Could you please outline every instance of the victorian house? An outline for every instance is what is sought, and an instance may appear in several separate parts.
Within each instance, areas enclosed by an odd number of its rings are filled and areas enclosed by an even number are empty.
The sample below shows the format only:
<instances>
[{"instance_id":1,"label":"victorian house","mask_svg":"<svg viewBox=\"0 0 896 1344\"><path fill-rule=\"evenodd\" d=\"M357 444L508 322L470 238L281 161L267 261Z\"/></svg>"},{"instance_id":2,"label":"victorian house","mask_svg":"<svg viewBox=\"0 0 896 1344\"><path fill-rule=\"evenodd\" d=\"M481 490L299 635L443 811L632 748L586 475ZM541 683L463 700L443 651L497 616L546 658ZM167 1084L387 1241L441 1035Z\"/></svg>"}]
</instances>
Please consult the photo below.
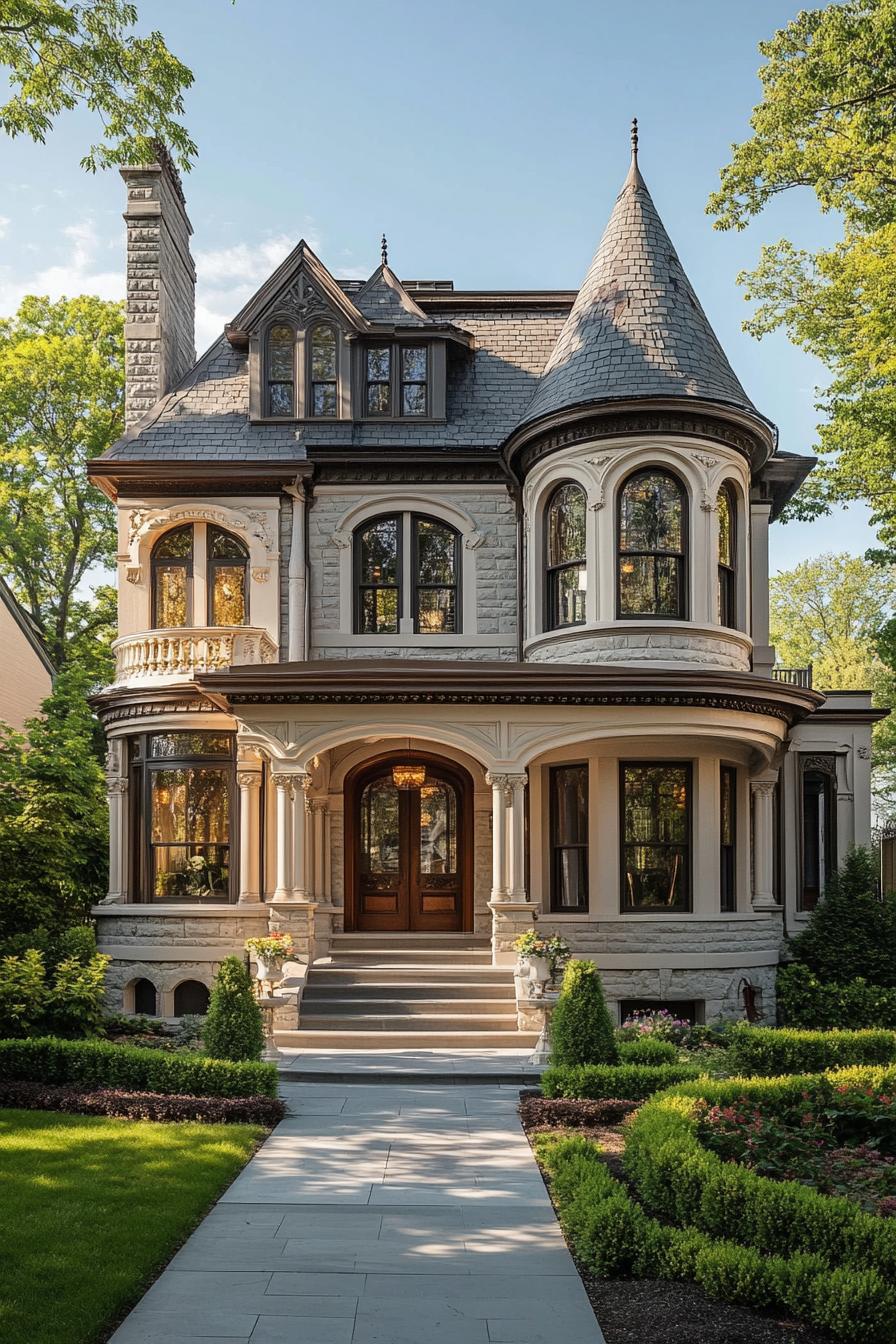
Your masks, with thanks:
<instances>
[{"instance_id":1,"label":"victorian house","mask_svg":"<svg viewBox=\"0 0 896 1344\"><path fill-rule=\"evenodd\" d=\"M107 736L112 858L109 898L94 911L110 967L111 1006L169 1016L203 1009L217 964L260 931L289 929L300 955L277 1021L293 1043L514 1042L513 939L536 921L597 961L615 1011L658 1003L702 1019L774 1010L775 971L785 934L798 928L849 845L870 842L870 697L813 688L809 669L777 669L768 631L768 529L814 463L785 450L734 374L675 252L639 170L636 149L594 259L578 291L461 290L450 280L398 279L386 256L367 281L339 280L302 241L196 363L193 345L194 277L184 193L169 161L122 170L127 190L127 432L90 472L119 510L117 679L96 698Z\"/></svg>"}]
</instances>

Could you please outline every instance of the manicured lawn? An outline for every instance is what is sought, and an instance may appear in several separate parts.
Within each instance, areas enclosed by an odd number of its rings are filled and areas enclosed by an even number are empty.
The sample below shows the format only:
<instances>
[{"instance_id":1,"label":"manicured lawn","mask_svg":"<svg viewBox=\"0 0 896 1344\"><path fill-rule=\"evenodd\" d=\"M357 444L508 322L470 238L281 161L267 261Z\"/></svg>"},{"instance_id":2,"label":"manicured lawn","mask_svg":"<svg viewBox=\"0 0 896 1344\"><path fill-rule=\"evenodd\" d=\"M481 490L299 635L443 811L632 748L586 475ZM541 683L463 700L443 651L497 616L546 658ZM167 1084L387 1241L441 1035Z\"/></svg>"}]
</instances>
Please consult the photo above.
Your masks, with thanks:
<instances>
[{"instance_id":1,"label":"manicured lawn","mask_svg":"<svg viewBox=\"0 0 896 1344\"><path fill-rule=\"evenodd\" d=\"M34 1111L0 1110L0 1343L14 1344L93 1344L139 1297L162 1266L244 1164L265 1132L255 1126L189 1123L152 1123Z\"/></svg>"}]
</instances>

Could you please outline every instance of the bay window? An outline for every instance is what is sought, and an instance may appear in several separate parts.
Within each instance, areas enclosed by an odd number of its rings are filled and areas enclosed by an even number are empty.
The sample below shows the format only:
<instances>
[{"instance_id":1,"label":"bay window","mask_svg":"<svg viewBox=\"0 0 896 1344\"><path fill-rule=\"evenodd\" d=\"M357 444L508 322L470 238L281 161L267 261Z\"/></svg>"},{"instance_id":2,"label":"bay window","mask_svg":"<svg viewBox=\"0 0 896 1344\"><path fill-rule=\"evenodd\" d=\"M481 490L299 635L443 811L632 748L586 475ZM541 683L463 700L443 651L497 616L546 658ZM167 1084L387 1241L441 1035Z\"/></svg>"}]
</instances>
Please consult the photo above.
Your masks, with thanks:
<instances>
[{"instance_id":1,"label":"bay window","mask_svg":"<svg viewBox=\"0 0 896 1344\"><path fill-rule=\"evenodd\" d=\"M691 767L689 763L630 763L620 764L620 790L622 873L622 910L632 912L685 912L690 909L691 787Z\"/></svg>"}]
</instances>

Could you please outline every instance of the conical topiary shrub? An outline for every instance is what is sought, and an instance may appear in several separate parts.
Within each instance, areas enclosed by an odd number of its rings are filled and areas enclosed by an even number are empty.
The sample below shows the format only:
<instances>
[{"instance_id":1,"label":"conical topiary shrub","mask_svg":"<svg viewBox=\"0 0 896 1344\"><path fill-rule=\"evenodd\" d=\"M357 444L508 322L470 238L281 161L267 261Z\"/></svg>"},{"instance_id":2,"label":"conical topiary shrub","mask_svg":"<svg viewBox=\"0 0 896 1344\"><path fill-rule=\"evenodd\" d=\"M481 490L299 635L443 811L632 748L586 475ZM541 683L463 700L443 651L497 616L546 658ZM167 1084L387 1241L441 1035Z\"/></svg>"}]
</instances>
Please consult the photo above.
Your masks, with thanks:
<instances>
[{"instance_id":1,"label":"conical topiary shrub","mask_svg":"<svg viewBox=\"0 0 896 1344\"><path fill-rule=\"evenodd\" d=\"M566 969L559 997L551 1019L552 1065L577 1065L615 1063L618 1058L613 1025L605 1001L601 979L596 965L591 961L571 960Z\"/></svg>"},{"instance_id":2,"label":"conical topiary shrub","mask_svg":"<svg viewBox=\"0 0 896 1344\"><path fill-rule=\"evenodd\" d=\"M260 1059L264 1043L264 1036L261 1012L255 999L249 974L241 960L235 956L229 956L223 961L217 973L202 1034L206 1053L214 1058L235 1061L256 1061Z\"/></svg>"}]
</instances>

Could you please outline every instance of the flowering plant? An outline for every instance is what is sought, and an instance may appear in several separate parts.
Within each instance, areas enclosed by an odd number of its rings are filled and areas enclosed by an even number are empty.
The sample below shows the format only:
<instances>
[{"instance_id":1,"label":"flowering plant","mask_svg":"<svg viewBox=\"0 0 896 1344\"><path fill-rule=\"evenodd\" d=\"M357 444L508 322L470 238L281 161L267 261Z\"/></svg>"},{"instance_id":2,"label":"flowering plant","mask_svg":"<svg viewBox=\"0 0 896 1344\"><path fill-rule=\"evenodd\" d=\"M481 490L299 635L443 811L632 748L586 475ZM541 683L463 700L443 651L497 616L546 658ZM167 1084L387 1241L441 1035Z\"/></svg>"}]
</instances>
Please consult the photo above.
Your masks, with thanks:
<instances>
[{"instance_id":1,"label":"flowering plant","mask_svg":"<svg viewBox=\"0 0 896 1344\"><path fill-rule=\"evenodd\" d=\"M512 947L521 958L540 957L548 959L550 970L550 977L553 982L558 971L569 958L571 951L569 944L557 933L541 935L533 927L517 937Z\"/></svg>"},{"instance_id":2,"label":"flowering plant","mask_svg":"<svg viewBox=\"0 0 896 1344\"><path fill-rule=\"evenodd\" d=\"M654 1010L637 1010L629 1014L623 1022L620 1030L623 1039L637 1039L647 1036L651 1036L676 1043L680 1043L686 1039L691 1029L691 1024L685 1019L676 1017L665 1008Z\"/></svg>"},{"instance_id":3,"label":"flowering plant","mask_svg":"<svg viewBox=\"0 0 896 1344\"><path fill-rule=\"evenodd\" d=\"M292 952L294 946L292 936L286 932L248 938L244 945L246 950L266 960L288 957Z\"/></svg>"}]
</instances>

